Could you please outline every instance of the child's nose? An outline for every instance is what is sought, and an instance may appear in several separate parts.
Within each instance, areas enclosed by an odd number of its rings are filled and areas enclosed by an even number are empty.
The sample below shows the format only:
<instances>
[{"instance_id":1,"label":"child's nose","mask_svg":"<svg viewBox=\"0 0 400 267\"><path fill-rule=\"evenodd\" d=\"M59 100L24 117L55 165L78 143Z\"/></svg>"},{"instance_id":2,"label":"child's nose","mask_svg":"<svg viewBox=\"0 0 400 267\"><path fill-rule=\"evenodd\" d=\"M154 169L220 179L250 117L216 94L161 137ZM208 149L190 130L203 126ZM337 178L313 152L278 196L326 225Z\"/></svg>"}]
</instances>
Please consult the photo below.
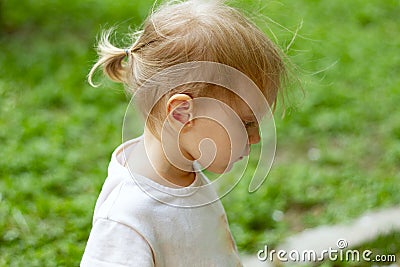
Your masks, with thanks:
<instances>
[{"instance_id":1,"label":"child's nose","mask_svg":"<svg viewBox=\"0 0 400 267\"><path fill-rule=\"evenodd\" d=\"M258 129L253 129L249 131L248 136L248 142L250 145L259 143L260 141L260 137Z\"/></svg>"}]
</instances>

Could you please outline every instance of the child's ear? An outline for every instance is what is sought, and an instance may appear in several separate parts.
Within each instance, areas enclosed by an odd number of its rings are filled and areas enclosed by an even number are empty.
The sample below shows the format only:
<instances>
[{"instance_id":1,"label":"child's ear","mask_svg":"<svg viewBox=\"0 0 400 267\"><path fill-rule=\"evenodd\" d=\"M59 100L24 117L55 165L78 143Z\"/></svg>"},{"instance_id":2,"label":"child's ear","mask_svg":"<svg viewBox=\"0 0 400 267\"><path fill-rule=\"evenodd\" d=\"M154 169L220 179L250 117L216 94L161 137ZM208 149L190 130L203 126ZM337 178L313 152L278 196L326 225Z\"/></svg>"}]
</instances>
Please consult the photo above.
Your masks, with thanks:
<instances>
[{"instance_id":1,"label":"child's ear","mask_svg":"<svg viewBox=\"0 0 400 267\"><path fill-rule=\"evenodd\" d=\"M193 103L192 99L189 95L185 94L175 94L170 97L167 103L166 109L168 122L170 123L170 125L177 129L179 129L184 125L190 121L192 117L193 107Z\"/></svg>"}]
</instances>

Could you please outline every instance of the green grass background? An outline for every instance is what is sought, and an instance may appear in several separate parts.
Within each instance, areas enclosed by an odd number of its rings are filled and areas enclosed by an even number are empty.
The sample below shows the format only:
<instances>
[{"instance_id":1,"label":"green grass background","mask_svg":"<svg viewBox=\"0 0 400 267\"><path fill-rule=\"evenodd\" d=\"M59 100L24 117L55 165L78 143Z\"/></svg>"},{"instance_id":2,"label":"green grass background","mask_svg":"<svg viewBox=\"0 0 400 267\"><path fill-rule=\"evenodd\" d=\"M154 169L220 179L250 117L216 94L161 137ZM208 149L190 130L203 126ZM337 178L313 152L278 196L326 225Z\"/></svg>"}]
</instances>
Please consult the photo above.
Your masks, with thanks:
<instances>
[{"instance_id":1,"label":"green grass background","mask_svg":"<svg viewBox=\"0 0 400 267\"><path fill-rule=\"evenodd\" d=\"M236 241L241 252L254 254L266 244L274 246L289 236L304 229L321 225L345 222L367 211L398 205L400 201L400 15L400 3L395 0L336 0L313 0L245 1L232 1L233 6L242 8L285 50L294 64L298 67L294 72L302 83L304 95L295 82L289 89L290 103L283 119L279 110L276 120L278 142L276 159L268 179L256 193L247 193L248 181L244 180L223 200ZM121 33L128 31L129 26L136 28L147 15L152 5L152 1L76 1L56 1L0 0L0 242L0 266L78 266L89 233L94 204L105 177L110 154L121 141L122 120L128 102L121 86L105 82L101 88L90 88L86 81L86 76L96 57L93 47L100 30L118 24ZM378 238L365 246L374 248L374 252L400 253L399 232ZM291 40L297 28L298 36L291 45Z\"/></svg>"}]
</instances>

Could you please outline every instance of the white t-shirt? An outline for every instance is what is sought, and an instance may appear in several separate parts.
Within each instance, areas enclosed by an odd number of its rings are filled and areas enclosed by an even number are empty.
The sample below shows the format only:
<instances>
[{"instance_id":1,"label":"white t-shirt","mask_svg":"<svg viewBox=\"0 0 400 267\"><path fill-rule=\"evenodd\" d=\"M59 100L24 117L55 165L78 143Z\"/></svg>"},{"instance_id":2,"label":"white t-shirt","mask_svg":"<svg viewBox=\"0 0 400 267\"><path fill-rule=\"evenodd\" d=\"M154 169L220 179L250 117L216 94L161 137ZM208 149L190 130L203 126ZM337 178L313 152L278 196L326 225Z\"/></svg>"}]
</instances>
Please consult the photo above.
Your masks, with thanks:
<instances>
[{"instance_id":1,"label":"white t-shirt","mask_svg":"<svg viewBox=\"0 0 400 267\"><path fill-rule=\"evenodd\" d=\"M189 186L181 188L172 188L161 185L140 175L132 174L125 166L125 157L140 139L138 138L127 142L118 147L113 154L108 171L108 175L96 204L93 221L93 225L81 263L82 267L96 267L111 266L115 267L130 266L146 267L150 266L163 267L227 266L231 267L242 266L235 243L232 238L228 225L225 212L219 200L203 206L198 205L208 199L217 199L215 191L210 185L208 180L200 171L196 173L195 181Z\"/></svg>"}]
</instances>

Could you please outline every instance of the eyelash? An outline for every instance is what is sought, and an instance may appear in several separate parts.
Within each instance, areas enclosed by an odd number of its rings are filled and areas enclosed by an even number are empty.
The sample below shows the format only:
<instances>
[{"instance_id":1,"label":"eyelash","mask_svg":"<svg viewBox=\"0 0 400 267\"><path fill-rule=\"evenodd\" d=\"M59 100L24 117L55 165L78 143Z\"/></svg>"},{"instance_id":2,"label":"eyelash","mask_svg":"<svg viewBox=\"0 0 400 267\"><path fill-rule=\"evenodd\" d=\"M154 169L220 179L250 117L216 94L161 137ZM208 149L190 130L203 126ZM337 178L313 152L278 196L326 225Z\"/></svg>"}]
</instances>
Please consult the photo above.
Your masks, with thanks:
<instances>
[{"instance_id":1,"label":"eyelash","mask_svg":"<svg viewBox=\"0 0 400 267\"><path fill-rule=\"evenodd\" d=\"M256 122L252 121L250 122L243 122L243 123L247 129L248 128L256 127Z\"/></svg>"}]
</instances>

